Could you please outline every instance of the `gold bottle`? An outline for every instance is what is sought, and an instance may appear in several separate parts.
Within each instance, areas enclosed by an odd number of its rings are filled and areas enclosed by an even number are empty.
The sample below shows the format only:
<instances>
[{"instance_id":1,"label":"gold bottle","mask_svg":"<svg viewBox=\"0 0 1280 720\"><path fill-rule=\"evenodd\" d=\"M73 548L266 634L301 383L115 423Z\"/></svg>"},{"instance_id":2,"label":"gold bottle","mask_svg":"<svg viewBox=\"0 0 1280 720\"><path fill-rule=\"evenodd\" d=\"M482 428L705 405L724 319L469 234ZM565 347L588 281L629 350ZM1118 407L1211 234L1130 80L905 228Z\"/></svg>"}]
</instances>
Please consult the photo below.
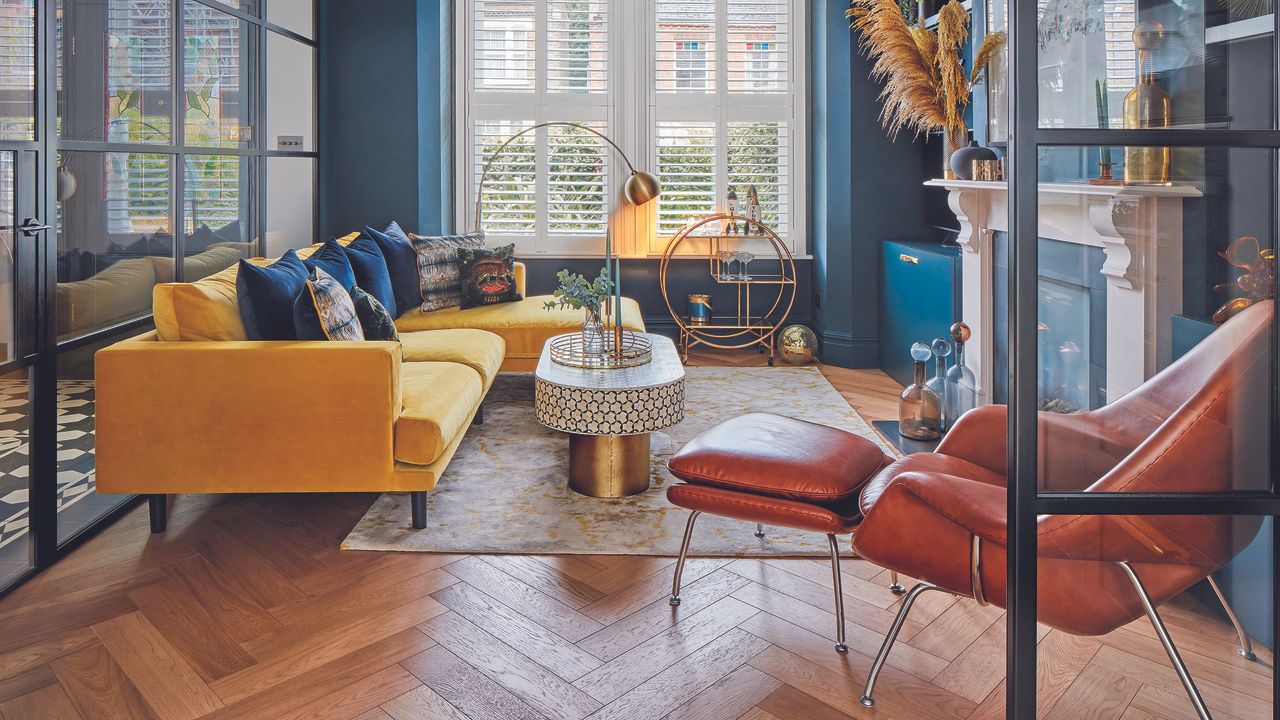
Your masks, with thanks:
<instances>
[{"instance_id":1,"label":"gold bottle","mask_svg":"<svg viewBox=\"0 0 1280 720\"><path fill-rule=\"evenodd\" d=\"M1170 127L1171 102L1167 93L1156 84L1152 54L1165 40L1166 34L1163 26L1158 23L1143 22L1138 24L1133 33L1133 41L1138 53L1137 62L1138 82L1125 96L1123 104L1123 128L1130 129ZM1171 149L1167 147L1125 147L1124 183L1131 185L1157 185L1170 183Z\"/></svg>"}]
</instances>

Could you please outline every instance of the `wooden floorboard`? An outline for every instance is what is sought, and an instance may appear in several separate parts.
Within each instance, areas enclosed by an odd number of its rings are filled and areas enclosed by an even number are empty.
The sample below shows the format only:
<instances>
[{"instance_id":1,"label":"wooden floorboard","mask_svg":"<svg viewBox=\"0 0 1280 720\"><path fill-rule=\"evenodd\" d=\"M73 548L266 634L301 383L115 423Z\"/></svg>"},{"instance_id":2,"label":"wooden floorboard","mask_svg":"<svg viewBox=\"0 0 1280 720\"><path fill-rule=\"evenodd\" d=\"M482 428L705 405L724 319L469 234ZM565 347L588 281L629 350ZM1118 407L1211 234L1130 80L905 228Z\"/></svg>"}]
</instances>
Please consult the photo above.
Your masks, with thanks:
<instances>
[{"instance_id":1,"label":"wooden floorboard","mask_svg":"<svg viewBox=\"0 0 1280 720\"><path fill-rule=\"evenodd\" d=\"M833 586L828 564L820 560L697 559L686 568L681 606L666 603L674 568L671 558L475 556L341 552L338 544L375 498L370 494L180 497L173 500L169 533L150 536L142 507L0 603L0 717L4 720L188 719L459 720L846 720L850 718L996 720L1003 717L1004 613L936 592L922 596L882 674L874 710L858 703L867 669L901 601L887 589L887 573L859 559L842 561L849 654L834 652ZM1042 627L1038 665L1042 719L1179 720L1194 714L1150 626L1141 620L1100 638L1079 638ZM1215 609L1185 595L1164 605L1168 623L1217 720L1252 720L1270 716L1270 652L1253 664L1235 655L1233 630ZM895 418L898 387L881 372L821 368L837 389L867 419ZM763 366L758 354L704 353L699 362Z\"/></svg>"}]
</instances>

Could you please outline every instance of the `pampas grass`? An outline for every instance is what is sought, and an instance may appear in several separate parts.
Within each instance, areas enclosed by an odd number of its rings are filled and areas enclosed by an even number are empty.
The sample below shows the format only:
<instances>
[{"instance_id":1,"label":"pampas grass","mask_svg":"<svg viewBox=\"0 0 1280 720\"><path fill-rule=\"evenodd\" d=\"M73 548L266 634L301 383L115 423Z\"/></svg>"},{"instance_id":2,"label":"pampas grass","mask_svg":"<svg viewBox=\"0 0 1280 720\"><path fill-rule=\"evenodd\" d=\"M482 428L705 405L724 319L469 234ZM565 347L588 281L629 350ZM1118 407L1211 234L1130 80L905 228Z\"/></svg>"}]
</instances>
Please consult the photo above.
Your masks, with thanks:
<instances>
[{"instance_id":1,"label":"pampas grass","mask_svg":"<svg viewBox=\"0 0 1280 720\"><path fill-rule=\"evenodd\" d=\"M937 31L908 24L896 0L852 0L846 15L860 35L860 48L872 61L871 77L884 85L879 98L883 104L879 119L892 140L903 130L910 130L916 137L935 131L945 131L954 147L963 145L968 133L964 114L979 76L1005 42L1004 33L994 33L987 37L976 56L973 71L966 75L960 52L968 38L969 15L958 0L951 0L940 10Z\"/></svg>"}]
</instances>

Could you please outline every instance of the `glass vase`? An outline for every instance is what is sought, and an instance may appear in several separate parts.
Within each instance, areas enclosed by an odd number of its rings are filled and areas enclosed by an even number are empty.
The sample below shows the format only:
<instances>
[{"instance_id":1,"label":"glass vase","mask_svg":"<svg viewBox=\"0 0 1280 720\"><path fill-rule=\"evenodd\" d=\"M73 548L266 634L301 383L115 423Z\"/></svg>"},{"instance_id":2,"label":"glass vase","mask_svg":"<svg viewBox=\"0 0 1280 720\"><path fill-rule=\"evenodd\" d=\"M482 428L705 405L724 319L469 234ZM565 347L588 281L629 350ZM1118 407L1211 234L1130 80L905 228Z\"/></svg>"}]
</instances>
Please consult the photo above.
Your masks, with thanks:
<instances>
[{"instance_id":1,"label":"glass vase","mask_svg":"<svg viewBox=\"0 0 1280 720\"><path fill-rule=\"evenodd\" d=\"M599 308L585 308L585 316L581 331L582 346L584 354L591 356L597 356L605 354L605 341L603 323Z\"/></svg>"},{"instance_id":2,"label":"glass vase","mask_svg":"<svg viewBox=\"0 0 1280 720\"><path fill-rule=\"evenodd\" d=\"M955 344L955 360L951 368L947 371L946 380L944 415L948 428L952 427L962 415L977 406L977 391L975 374L965 365L965 343L954 336Z\"/></svg>"},{"instance_id":3,"label":"glass vase","mask_svg":"<svg viewBox=\"0 0 1280 720\"><path fill-rule=\"evenodd\" d=\"M914 382L901 393L899 403L899 432L905 438L924 441L934 440L940 437L942 432L942 412L939 396L926 385L926 358L919 357L913 347L914 369ZM918 344L918 347L923 347L926 354L930 354L926 345Z\"/></svg>"},{"instance_id":4,"label":"glass vase","mask_svg":"<svg viewBox=\"0 0 1280 720\"><path fill-rule=\"evenodd\" d=\"M951 354L951 345L945 338L939 337L934 340L931 347L935 361L935 372L925 385L939 398L939 404L942 409L941 428L944 433L950 427L946 413L946 387L947 359Z\"/></svg>"}]
</instances>

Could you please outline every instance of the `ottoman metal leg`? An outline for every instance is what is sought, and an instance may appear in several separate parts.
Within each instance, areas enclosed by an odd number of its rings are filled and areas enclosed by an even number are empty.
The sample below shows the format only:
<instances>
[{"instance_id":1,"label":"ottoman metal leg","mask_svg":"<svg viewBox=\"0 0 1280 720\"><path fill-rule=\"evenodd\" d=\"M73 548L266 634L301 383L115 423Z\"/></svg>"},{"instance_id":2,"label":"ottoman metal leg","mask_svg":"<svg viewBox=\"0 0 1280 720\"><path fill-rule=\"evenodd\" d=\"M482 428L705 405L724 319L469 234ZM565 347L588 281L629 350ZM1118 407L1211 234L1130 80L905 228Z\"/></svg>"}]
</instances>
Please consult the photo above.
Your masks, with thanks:
<instances>
[{"instance_id":1,"label":"ottoman metal leg","mask_svg":"<svg viewBox=\"0 0 1280 720\"><path fill-rule=\"evenodd\" d=\"M687 556L695 521L701 513L697 511L691 511L686 527L679 556L675 570L671 595L668 602L672 606L677 606L681 603L680 596L682 573Z\"/></svg>"},{"instance_id":2,"label":"ottoman metal leg","mask_svg":"<svg viewBox=\"0 0 1280 720\"><path fill-rule=\"evenodd\" d=\"M756 532L754 533L755 537L760 538L764 538L765 536L764 527L762 523L756 523Z\"/></svg>"},{"instance_id":3,"label":"ottoman metal leg","mask_svg":"<svg viewBox=\"0 0 1280 720\"><path fill-rule=\"evenodd\" d=\"M905 594L908 590L901 584L897 571L891 570L891 584L889 588L894 594L901 595Z\"/></svg>"},{"instance_id":4,"label":"ottoman metal leg","mask_svg":"<svg viewBox=\"0 0 1280 720\"><path fill-rule=\"evenodd\" d=\"M845 641L845 623L844 606L840 568L838 540L834 534L828 534L831 556L831 560L835 598L835 610L837 626L835 650L841 653L848 653L848 647Z\"/></svg>"}]
</instances>

